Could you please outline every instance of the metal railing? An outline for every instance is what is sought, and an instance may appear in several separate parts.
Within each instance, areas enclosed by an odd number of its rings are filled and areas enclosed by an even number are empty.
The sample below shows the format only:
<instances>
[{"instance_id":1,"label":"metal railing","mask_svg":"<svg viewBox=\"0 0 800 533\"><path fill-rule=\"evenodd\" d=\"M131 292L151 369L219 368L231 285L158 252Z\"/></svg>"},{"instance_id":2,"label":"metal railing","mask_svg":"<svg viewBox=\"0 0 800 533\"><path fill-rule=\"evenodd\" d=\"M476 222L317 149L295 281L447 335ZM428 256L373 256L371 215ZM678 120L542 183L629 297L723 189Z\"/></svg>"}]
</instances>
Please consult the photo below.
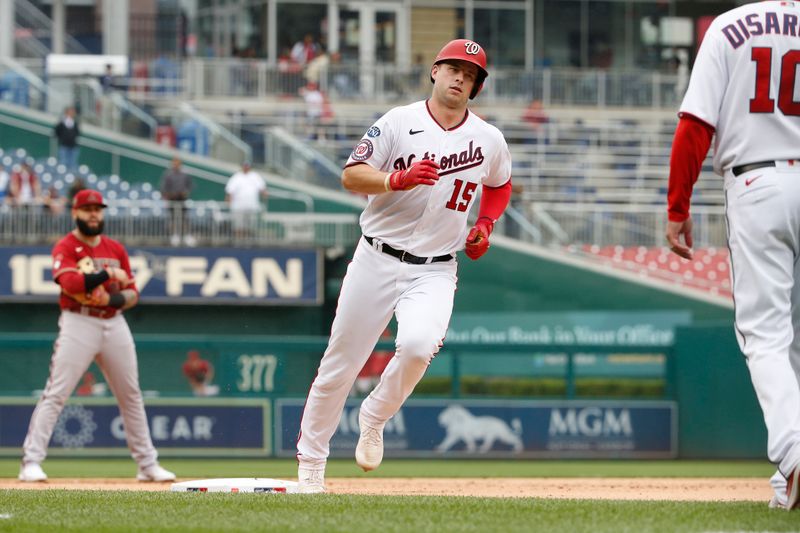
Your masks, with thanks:
<instances>
[{"instance_id":1,"label":"metal railing","mask_svg":"<svg viewBox=\"0 0 800 533\"><path fill-rule=\"evenodd\" d=\"M334 163L333 160L280 127L272 127L265 130L264 151L264 162L278 173L290 179L311 183L327 187L339 187L342 168Z\"/></svg>"},{"instance_id":2,"label":"metal railing","mask_svg":"<svg viewBox=\"0 0 800 533\"><path fill-rule=\"evenodd\" d=\"M585 244L601 246L613 245L650 247L663 245L667 219L665 198L664 203L660 205L573 203L529 203L523 208L527 219L536 227L541 236L540 244L566 245L580 245ZM725 247L726 241L725 206L692 206L692 214L694 225L694 247ZM521 238L536 241L523 235Z\"/></svg>"},{"instance_id":3,"label":"metal railing","mask_svg":"<svg viewBox=\"0 0 800 533\"><path fill-rule=\"evenodd\" d=\"M350 246L358 240L360 233L357 214L292 212L268 212L264 210L243 213L231 210L226 203L211 201L187 201L184 205L155 200L108 200L105 221L105 232L129 245L172 246L300 246L343 247ZM0 207L0 244L34 244L51 243L71 231L74 225L67 210L55 213L45 204L15 206L5 204Z\"/></svg>"},{"instance_id":4,"label":"metal railing","mask_svg":"<svg viewBox=\"0 0 800 533\"><path fill-rule=\"evenodd\" d=\"M0 93L0 99L12 103L33 109L60 113L68 105L73 102L70 96L53 88L42 80L38 73L30 69L23 63L10 58L0 57Z\"/></svg>"},{"instance_id":5,"label":"metal railing","mask_svg":"<svg viewBox=\"0 0 800 533\"><path fill-rule=\"evenodd\" d=\"M206 134L210 137L207 141L208 145L207 153L212 157L235 163L240 163L244 160L252 160L253 152L250 146L221 125L196 109L190 103L182 102L178 109L178 113L172 117L173 121L179 117L183 119L188 118L198 123L202 128L196 128L196 136L201 136L195 139L195 147L204 142L200 137ZM198 153L204 153L199 150L194 151Z\"/></svg>"},{"instance_id":6,"label":"metal railing","mask_svg":"<svg viewBox=\"0 0 800 533\"><path fill-rule=\"evenodd\" d=\"M617 70L562 68L544 68L532 70L517 68L493 68L481 95L481 103L517 102L525 103L538 99L545 105L651 108L677 108L685 88L684 77L647 70ZM297 66L274 65L263 60L231 58L193 58L170 63L168 71L146 78L133 78L119 82L143 98L158 99L167 98L190 99L195 98L296 96L306 81L305 72ZM318 80L320 89L336 100L385 102L404 101L429 94L430 90L427 68L380 65L370 67L348 64L337 64L321 70ZM154 63L148 72L159 72Z\"/></svg>"},{"instance_id":7,"label":"metal railing","mask_svg":"<svg viewBox=\"0 0 800 533\"><path fill-rule=\"evenodd\" d=\"M17 27L24 30L29 37L16 39L20 51L25 50L35 57L42 58L51 51L51 47L45 45L42 41L53 42L53 21L33 4L28 0L12 0L14 4L14 9ZM65 33L64 38L65 53L72 54L89 54L88 50L78 41L69 34Z\"/></svg>"},{"instance_id":8,"label":"metal railing","mask_svg":"<svg viewBox=\"0 0 800 533\"><path fill-rule=\"evenodd\" d=\"M81 111L81 118L90 123L109 130L136 136L142 138L154 139L158 125L156 119L126 98L123 94L116 91L104 92L98 80L90 78L70 81Z\"/></svg>"}]
</instances>

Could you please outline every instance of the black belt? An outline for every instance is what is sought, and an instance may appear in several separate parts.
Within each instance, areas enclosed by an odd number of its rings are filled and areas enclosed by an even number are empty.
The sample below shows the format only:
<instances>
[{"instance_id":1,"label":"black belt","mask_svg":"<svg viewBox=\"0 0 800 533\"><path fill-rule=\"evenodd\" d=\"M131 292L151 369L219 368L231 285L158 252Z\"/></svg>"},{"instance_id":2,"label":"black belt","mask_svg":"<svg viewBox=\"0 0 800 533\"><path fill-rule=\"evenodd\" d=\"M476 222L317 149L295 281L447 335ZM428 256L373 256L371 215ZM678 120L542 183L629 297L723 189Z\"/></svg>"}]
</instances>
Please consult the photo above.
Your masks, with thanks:
<instances>
[{"instance_id":1,"label":"black belt","mask_svg":"<svg viewBox=\"0 0 800 533\"><path fill-rule=\"evenodd\" d=\"M449 254L432 257L423 257L417 256L405 251L396 249L384 243L380 244L380 251L396 258L403 262L414 264L425 264L449 261L454 259L453 255ZM374 239L368 236L364 236L364 238L371 247L373 245Z\"/></svg>"},{"instance_id":2,"label":"black belt","mask_svg":"<svg viewBox=\"0 0 800 533\"><path fill-rule=\"evenodd\" d=\"M737 166L732 168L733 176L738 176L744 173L761 168L770 167L775 167L776 165L775 161L762 161L764 162L759 162Z\"/></svg>"}]
</instances>

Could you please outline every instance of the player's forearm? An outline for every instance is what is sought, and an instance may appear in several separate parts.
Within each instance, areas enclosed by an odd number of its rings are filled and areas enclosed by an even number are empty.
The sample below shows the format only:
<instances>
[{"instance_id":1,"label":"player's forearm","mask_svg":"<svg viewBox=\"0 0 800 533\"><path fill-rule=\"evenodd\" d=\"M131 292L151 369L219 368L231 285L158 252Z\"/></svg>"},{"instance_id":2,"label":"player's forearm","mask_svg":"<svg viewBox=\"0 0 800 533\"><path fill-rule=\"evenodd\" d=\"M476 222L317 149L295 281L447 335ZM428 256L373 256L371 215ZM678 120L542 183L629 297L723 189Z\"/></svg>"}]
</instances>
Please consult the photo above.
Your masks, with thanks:
<instances>
[{"instance_id":1,"label":"player's forearm","mask_svg":"<svg viewBox=\"0 0 800 533\"><path fill-rule=\"evenodd\" d=\"M378 170L366 164L358 164L345 168L342 174L342 184L348 191L364 194L380 194L386 192L386 178L389 173Z\"/></svg>"},{"instance_id":2,"label":"player's forearm","mask_svg":"<svg viewBox=\"0 0 800 533\"><path fill-rule=\"evenodd\" d=\"M131 289L125 289L119 292L124 298L126 300L120 309L124 310L129 309L137 305L138 301L138 294L135 290Z\"/></svg>"},{"instance_id":3,"label":"player's forearm","mask_svg":"<svg viewBox=\"0 0 800 533\"><path fill-rule=\"evenodd\" d=\"M489 218L492 222L496 222L504 212L510 200L512 189L512 184L510 178L505 184L499 187L491 187L484 185L482 187L482 193L478 216L480 218Z\"/></svg>"},{"instance_id":4,"label":"player's forearm","mask_svg":"<svg viewBox=\"0 0 800 533\"><path fill-rule=\"evenodd\" d=\"M105 270L98 272L85 274L78 272L66 272L58 277L58 282L61 286L63 290L69 294L90 292L95 288L109 279L109 272Z\"/></svg>"},{"instance_id":5,"label":"player's forearm","mask_svg":"<svg viewBox=\"0 0 800 533\"><path fill-rule=\"evenodd\" d=\"M670 160L670 169L668 191L668 217L670 221L681 222L689 217L690 200L694 184L698 177L710 146L714 129L696 118L689 115L683 115L680 120L674 137Z\"/></svg>"}]
</instances>

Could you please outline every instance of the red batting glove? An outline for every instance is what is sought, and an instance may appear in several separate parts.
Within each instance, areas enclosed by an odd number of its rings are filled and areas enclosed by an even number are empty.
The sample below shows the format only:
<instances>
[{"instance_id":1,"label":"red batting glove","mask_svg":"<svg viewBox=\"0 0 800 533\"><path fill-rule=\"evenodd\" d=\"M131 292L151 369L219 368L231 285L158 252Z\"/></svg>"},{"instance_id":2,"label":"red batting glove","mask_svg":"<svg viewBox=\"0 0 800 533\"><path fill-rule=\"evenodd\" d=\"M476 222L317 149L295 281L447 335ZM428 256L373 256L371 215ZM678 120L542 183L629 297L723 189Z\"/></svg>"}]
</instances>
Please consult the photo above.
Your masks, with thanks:
<instances>
[{"instance_id":1,"label":"red batting glove","mask_svg":"<svg viewBox=\"0 0 800 533\"><path fill-rule=\"evenodd\" d=\"M385 186L387 191L402 191L412 189L418 185L433 185L439 180L438 171L440 167L435 161L429 160L423 160L413 164L405 170L399 170L386 177Z\"/></svg>"},{"instance_id":2,"label":"red batting glove","mask_svg":"<svg viewBox=\"0 0 800 533\"><path fill-rule=\"evenodd\" d=\"M487 217L480 217L472 228L467 236L465 250L466 255L472 260L476 260L482 256L488 249L490 245L489 240L489 236L493 230L494 222Z\"/></svg>"}]
</instances>

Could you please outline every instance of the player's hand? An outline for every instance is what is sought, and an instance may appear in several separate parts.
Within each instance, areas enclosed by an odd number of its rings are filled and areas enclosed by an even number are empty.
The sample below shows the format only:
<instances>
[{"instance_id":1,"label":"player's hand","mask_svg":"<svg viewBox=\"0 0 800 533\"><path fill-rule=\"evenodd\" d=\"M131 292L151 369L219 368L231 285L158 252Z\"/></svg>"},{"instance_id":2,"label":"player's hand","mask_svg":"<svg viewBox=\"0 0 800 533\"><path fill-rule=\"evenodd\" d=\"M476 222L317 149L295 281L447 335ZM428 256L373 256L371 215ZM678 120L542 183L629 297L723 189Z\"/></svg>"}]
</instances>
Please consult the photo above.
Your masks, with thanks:
<instances>
[{"instance_id":1,"label":"player's hand","mask_svg":"<svg viewBox=\"0 0 800 533\"><path fill-rule=\"evenodd\" d=\"M110 296L106 289L101 285L94 289L89 295L89 301L88 305L99 307L107 306L109 302Z\"/></svg>"},{"instance_id":2,"label":"player's hand","mask_svg":"<svg viewBox=\"0 0 800 533\"><path fill-rule=\"evenodd\" d=\"M437 182L439 178L438 174L439 164L431 160L423 160L413 164L404 170L399 170L389 175L386 180L386 191L400 191L409 190L419 185L433 185Z\"/></svg>"},{"instance_id":3,"label":"player's hand","mask_svg":"<svg viewBox=\"0 0 800 533\"><path fill-rule=\"evenodd\" d=\"M684 221L680 222L668 221L666 233L666 239L672 252L686 259L693 259L693 249L692 251L693 241L692 232L693 224L691 216ZM683 241L680 239L683 235Z\"/></svg>"},{"instance_id":4,"label":"player's hand","mask_svg":"<svg viewBox=\"0 0 800 533\"><path fill-rule=\"evenodd\" d=\"M118 285L122 288L126 288L134 282L123 269L116 267L107 267L106 270L109 276L109 280L118 282Z\"/></svg>"},{"instance_id":5,"label":"player's hand","mask_svg":"<svg viewBox=\"0 0 800 533\"><path fill-rule=\"evenodd\" d=\"M492 220L486 217L481 217L471 229L466 239L465 252L469 259L476 260L482 256L488 249L490 245L489 241L489 237L493 229L494 224Z\"/></svg>"},{"instance_id":6,"label":"player's hand","mask_svg":"<svg viewBox=\"0 0 800 533\"><path fill-rule=\"evenodd\" d=\"M67 293L67 295L82 305L100 307L107 305L109 301L109 294L102 284L91 291L91 293L81 293L71 294Z\"/></svg>"}]
</instances>

